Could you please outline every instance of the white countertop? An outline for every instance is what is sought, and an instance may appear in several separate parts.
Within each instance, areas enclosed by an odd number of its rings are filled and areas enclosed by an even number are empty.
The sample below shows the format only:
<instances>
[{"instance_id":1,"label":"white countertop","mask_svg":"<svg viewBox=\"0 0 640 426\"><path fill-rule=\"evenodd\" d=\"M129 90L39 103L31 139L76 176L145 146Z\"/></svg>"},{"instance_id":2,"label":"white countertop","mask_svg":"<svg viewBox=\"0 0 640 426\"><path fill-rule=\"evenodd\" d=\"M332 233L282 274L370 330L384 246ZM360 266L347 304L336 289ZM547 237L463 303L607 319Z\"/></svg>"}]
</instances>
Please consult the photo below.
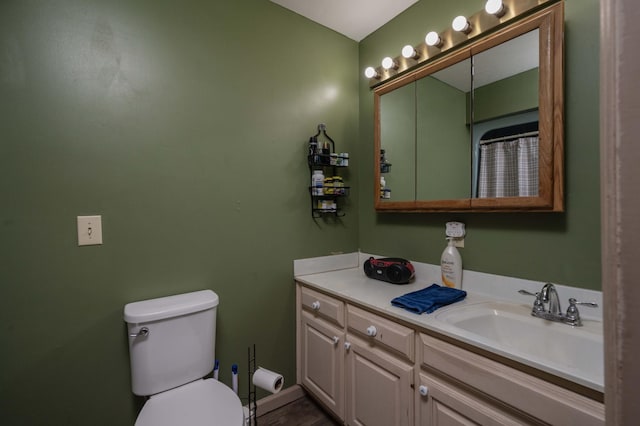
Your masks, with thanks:
<instances>
[{"instance_id":1,"label":"white countertop","mask_svg":"<svg viewBox=\"0 0 640 426\"><path fill-rule=\"evenodd\" d=\"M343 255L298 260L294 261L294 273L296 281L340 298L388 315L426 330L433 331L471 345L582 385L600 392L604 390L603 365L588 372L576 370L570 365L555 365L525 353L520 353L505 345L501 346L492 341L437 319L437 315L450 307L444 307L431 314L423 314L419 315L391 305L390 301L395 297L424 288L434 283L440 284L439 277L439 266L412 262L416 270L416 281L405 285L395 285L369 278L364 274L361 264L371 255L360 253L351 253ZM503 301L531 309L533 299L529 296L518 295L517 290L524 289L534 292L539 291L543 283L464 270L463 281L463 290L467 291L467 298L450 306L454 307L488 301ZM577 300L594 301L601 305L601 293L567 286L556 286L562 301L574 296ZM580 328L581 333L587 332L602 337L601 311L597 309L589 312L581 312L585 326ZM571 327L564 324L554 323L550 326Z\"/></svg>"}]
</instances>

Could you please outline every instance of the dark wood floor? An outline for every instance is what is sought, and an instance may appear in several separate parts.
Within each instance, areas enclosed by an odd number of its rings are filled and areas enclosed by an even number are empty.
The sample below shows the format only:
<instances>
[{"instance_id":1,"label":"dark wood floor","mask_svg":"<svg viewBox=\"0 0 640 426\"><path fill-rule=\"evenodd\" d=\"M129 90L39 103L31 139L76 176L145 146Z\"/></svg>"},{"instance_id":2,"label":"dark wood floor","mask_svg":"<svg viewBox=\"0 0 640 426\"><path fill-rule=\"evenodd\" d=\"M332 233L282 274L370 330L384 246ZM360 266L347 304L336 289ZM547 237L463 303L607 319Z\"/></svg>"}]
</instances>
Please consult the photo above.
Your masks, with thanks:
<instances>
[{"instance_id":1,"label":"dark wood floor","mask_svg":"<svg viewBox=\"0 0 640 426\"><path fill-rule=\"evenodd\" d=\"M258 426L338 426L341 424L338 423L312 400L305 396L278 409L258 417L257 422Z\"/></svg>"}]
</instances>

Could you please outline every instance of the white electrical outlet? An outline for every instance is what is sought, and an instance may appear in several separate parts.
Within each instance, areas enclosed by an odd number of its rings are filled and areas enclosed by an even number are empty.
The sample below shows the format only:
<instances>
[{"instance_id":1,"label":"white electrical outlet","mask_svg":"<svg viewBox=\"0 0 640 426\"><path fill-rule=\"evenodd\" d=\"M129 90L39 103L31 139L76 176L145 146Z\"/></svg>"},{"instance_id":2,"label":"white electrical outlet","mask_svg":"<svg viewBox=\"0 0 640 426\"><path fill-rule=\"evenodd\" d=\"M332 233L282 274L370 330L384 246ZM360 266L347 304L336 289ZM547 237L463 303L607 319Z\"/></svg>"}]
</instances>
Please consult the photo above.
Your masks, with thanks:
<instances>
[{"instance_id":1,"label":"white electrical outlet","mask_svg":"<svg viewBox=\"0 0 640 426\"><path fill-rule=\"evenodd\" d=\"M78 216L77 218L78 246L89 245L98 245L103 244L102 235L101 215L95 215L93 216Z\"/></svg>"},{"instance_id":2,"label":"white electrical outlet","mask_svg":"<svg viewBox=\"0 0 640 426\"><path fill-rule=\"evenodd\" d=\"M447 222L446 225L446 236L448 237L459 238L463 238L465 235L465 224L460 222Z\"/></svg>"}]
</instances>

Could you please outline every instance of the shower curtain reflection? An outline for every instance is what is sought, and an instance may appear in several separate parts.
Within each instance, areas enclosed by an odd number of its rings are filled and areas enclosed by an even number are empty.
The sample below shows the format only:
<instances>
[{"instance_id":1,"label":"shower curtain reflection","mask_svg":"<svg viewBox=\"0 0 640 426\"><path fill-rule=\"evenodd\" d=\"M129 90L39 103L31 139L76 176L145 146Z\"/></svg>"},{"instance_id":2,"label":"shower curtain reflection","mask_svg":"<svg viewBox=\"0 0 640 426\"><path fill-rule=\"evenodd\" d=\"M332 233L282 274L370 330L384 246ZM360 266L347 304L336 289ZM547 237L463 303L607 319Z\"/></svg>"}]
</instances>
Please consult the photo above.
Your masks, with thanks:
<instances>
[{"instance_id":1,"label":"shower curtain reflection","mask_svg":"<svg viewBox=\"0 0 640 426\"><path fill-rule=\"evenodd\" d=\"M481 141L480 149L478 191L478 198L509 197L529 197L538 195L538 138L536 134L526 137L521 137L511 140L497 140Z\"/></svg>"}]
</instances>

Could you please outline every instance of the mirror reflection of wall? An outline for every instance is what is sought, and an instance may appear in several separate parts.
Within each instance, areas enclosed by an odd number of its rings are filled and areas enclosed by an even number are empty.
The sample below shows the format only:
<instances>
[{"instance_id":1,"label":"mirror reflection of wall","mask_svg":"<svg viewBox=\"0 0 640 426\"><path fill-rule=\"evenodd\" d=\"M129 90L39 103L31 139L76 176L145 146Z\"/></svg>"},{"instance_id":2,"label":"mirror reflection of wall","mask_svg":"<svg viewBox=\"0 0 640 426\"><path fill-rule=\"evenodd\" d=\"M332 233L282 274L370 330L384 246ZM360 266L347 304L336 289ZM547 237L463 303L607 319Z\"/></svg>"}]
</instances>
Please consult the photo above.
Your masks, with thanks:
<instances>
[{"instance_id":1,"label":"mirror reflection of wall","mask_svg":"<svg viewBox=\"0 0 640 426\"><path fill-rule=\"evenodd\" d=\"M387 189L391 190L389 198L383 201L414 201L416 196L415 191L416 174L415 157L415 131L416 125L415 102L416 97L415 90L415 83L410 83L384 95L380 98L381 144L381 149L385 150L385 155L388 161L393 164L388 173L381 174L385 179Z\"/></svg>"},{"instance_id":2,"label":"mirror reflection of wall","mask_svg":"<svg viewBox=\"0 0 640 426\"><path fill-rule=\"evenodd\" d=\"M416 81L417 87L416 173L416 199L421 200L460 199L469 198L471 181L470 156L470 131L467 118L467 100L471 87L471 60L467 59Z\"/></svg>"}]
</instances>

